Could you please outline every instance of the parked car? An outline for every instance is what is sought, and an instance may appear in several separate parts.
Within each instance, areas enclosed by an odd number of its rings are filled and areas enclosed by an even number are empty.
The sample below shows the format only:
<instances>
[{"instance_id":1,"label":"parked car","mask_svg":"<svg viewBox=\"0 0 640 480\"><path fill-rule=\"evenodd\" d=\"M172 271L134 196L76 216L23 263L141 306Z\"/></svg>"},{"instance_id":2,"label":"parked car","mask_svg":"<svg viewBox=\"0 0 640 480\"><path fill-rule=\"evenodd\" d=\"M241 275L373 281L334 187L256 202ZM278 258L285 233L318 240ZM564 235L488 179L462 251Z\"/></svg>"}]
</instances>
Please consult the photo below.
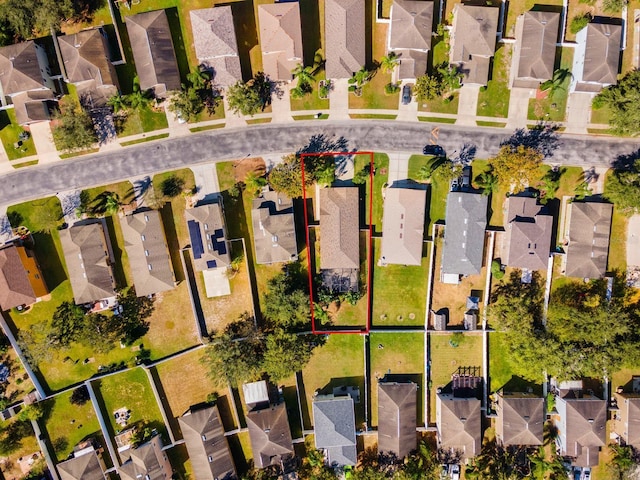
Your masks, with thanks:
<instances>
[{"instance_id":1,"label":"parked car","mask_svg":"<svg viewBox=\"0 0 640 480\"><path fill-rule=\"evenodd\" d=\"M469 166L465 166L462 171L461 184L462 187L470 187L471 183L471 167Z\"/></svg>"},{"instance_id":2,"label":"parked car","mask_svg":"<svg viewBox=\"0 0 640 480\"><path fill-rule=\"evenodd\" d=\"M443 148L439 145L433 145L429 144L431 145L426 145L423 150L423 154L425 155L440 156L444 156L445 152Z\"/></svg>"},{"instance_id":3,"label":"parked car","mask_svg":"<svg viewBox=\"0 0 640 480\"><path fill-rule=\"evenodd\" d=\"M411 91L411 87L409 84L405 84L402 91L402 104L405 105L409 104L411 101L411 96L412 98Z\"/></svg>"},{"instance_id":4,"label":"parked car","mask_svg":"<svg viewBox=\"0 0 640 480\"><path fill-rule=\"evenodd\" d=\"M458 191L461 185L460 184L461 180L459 177L455 177L457 178L452 179L450 185L450 189L453 193L453 191Z\"/></svg>"},{"instance_id":5,"label":"parked car","mask_svg":"<svg viewBox=\"0 0 640 480\"><path fill-rule=\"evenodd\" d=\"M451 480L460 480L460 465L456 464L451 464L449 467L449 473Z\"/></svg>"},{"instance_id":6,"label":"parked car","mask_svg":"<svg viewBox=\"0 0 640 480\"><path fill-rule=\"evenodd\" d=\"M591 469L588 467L582 469L582 480L591 480Z\"/></svg>"}]
</instances>

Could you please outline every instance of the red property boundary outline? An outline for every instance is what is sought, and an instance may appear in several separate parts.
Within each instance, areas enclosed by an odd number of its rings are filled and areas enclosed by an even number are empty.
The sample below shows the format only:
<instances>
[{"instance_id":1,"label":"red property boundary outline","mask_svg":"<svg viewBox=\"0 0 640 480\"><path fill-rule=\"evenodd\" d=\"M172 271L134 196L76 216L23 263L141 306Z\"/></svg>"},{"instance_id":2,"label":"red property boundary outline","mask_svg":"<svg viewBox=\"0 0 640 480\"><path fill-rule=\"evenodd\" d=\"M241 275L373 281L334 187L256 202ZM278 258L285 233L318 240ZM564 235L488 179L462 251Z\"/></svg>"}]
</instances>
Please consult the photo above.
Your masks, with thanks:
<instances>
[{"instance_id":1,"label":"red property boundary outline","mask_svg":"<svg viewBox=\"0 0 640 480\"><path fill-rule=\"evenodd\" d=\"M307 251L307 260L311 319L312 333L320 335L333 334L368 334L371 326L372 300L371 283L372 285L372 260L371 255L372 251L373 225L372 227L373 210L374 152L368 151L350 151L348 152L330 152L302 153L298 154L301 161L301 174L303 197L303 202L305 229L305 236ZM353 329L348 327L335 329L317 329L315 323L313 288L313 275L311 261L311 255L309 231L309 223L304 165L306 157L339 156L355 156L357 155L368 155L370 159L369 198L369 212L367 266L367 283L366 288L367 314L366 323L364 328Z\"/></svg>"}]
</instances>

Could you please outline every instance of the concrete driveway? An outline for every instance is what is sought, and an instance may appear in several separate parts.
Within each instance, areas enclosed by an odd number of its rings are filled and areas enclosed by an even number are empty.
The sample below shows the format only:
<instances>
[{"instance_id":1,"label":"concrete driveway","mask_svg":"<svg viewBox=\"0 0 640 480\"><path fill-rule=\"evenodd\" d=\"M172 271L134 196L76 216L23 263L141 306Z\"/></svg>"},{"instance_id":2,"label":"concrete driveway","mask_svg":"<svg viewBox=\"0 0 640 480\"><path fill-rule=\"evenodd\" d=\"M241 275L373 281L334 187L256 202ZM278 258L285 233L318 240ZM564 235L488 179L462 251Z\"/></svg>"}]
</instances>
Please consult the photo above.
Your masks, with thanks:
<instances>
[{"instance_id":1,"label":"concrete driveway","mask_svg":"<svg viewBox=\"0 0 640 480\"><path fill-rule=\"evenodd\" d=\"M30 125L30 130L36 149L40 164L54 162L60 159L55 145L53 141L52 133L50 125L50 122L37 122Z\"/></svg>"},{"instance_id":2,"label":"concrete driveway","mask_svg":"<svg viewBox=\"0 0 640 480\"><path fill-rule=\"evenodd\" d=\"M587 134L587 126L590 120L591 110L591 105L594 94L590 93L578 93L574 92L569 95L567 107L567 112L566 133Z\"/></svg>"},{"instance_id":3,"label":"concrete driveway","mask_svg":"<svg viewBox=\"0 0 640 480\"><path fill-rule=\"evenodd\" d=\"M528 119L528 115L529 101L535 93L535 91L527 88L518 88L516 87L511 90L508 115L507 128L526 128Z\"/></svg>"},{"instance_id":4,"label":"concrete driveway","mask_svg":"<svg viewBox=\"0 0 640 480\"><path fill-rule=\"evenodd\" d=\"M629 218L628 224L626 252L628 267L635 266L640 268L640 215L634 215Z\"/></svg>"},{"instance_id":5,"label":"concrete driveway","mask_svg":"<svg viewBox=\"0 0 640 480\"><path fill-rule=\"evenodd\" d=\"M478 99L480 85L464 85L459 91L459 97L458 118L455 124L459 125L476 126L476 122Z\"/></svg>"}]
</instances>

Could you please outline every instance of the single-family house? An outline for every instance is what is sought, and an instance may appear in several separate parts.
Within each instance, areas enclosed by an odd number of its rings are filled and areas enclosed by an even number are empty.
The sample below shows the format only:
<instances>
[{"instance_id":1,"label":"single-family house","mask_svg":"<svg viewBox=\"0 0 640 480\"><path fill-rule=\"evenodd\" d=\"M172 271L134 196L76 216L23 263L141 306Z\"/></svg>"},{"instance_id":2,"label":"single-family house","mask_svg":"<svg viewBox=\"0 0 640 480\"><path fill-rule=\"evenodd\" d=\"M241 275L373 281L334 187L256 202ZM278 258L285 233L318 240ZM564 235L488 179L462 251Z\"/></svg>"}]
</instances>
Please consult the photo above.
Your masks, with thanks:
<instances>
[{"instance_id":1,"label":"single-family house","mask_svg":"<svg viewBox=\"0 0 640 480\"><path fill-rule=\"evenodd\" d=\"M618 23L599 23L591 22L576 34L576 46L573 59L572 73L573 79L571 86L571 91L593 93L597 93L606 86L616 84L619 70L622 35L622 25Z\"/></svg>"},{"instance_id":2,"label":"single-family house","mask_svg":"<svg viewBox=\"0 0 640 480\"><path fill-rule=\"evenodd\" d=\"M203 408L192 409L177 419L183 436L192 466L194 475L197 480L229 480L237 476L233 461L217 406L211 406Z\"/></svg>"},{"instance_id":3,"label":"single-family house","mask_svg":"<svg viewBox=\"0 0 640 480\"><path fill-rule=\"evenodd\" d=\"M378 387L378 451L394 453L400 459L410 454L411 451L416 449L417 443L416 427L417 423L417 385L412 382L401 383L397 382L379 382Z\"/></svg>"},{"instance_id":4,"label":"single-family house","mask_svg":"<svg viewBox=\"0 0 640 480\"><path fill-rule=\"evenodd\" d=\"M147 442L135 448L127 450L129 457L121 466L118 470L121 480L166 480L172 477L173 471L169 460L166 453L162 450L163 444L160 435L156 435Z\"/></svg>"},{"instance_id":5,"label":"single-family house","mask_svg":"<svg viewBox=\"0 0 640 480\"><path fill-rule=\"evenodd\" d=\"M299 3L297 1L258 5L259 34L262 53L264 73L272 80L291 80L293 71L298 64L302 63L303 53Z\"/></svg>"},{"instance_id":6,"label":"single-family house","mask_svg":"<svg viewBox=\"0 0 640 480\"><path fill-rule=\"evenodd\" d=\"M633 388L629 391L619 386L613 396L616 402L618 409L617 414L614 416L612 424L612 432L618 435L623 444L632 446L636 448L640 448L640 378L634 376L632 382Z\"/></svg>"},{"instance_id":7,"label":"single-family house","mask_svg":"<svg viewBox=\"0 0 640 480\"><path fill-rule=\"evenodd\" d=\"M605 427L607 419L607 402L596 397L592 394L585 393L581 390L570 389L557 396L555 407L558 413L558 420L555 424L558 431L557 442L561 456L571 457L573 465L579 467L593 467L599 464L599 451L606 444Z\"/></svg>"},{"instance_id":8,"label":"single-family house","mask_svg":"<svg viewBox=\"0 0 640 480\"><path fill-rule=\"evenodd\" d=\"M424 227L426 196L426 190L402 188L388 188L385 192L383 216L383 231L381 255L381 264L413 265L417 266L421 265L424 242Z\"/></svg>"},{"instance_id":9,"label":"single-family house","mask_svg":"<svg viewBox=\"0 0 640 480\"><path fill-rule=\"evenodd\" d=\"M73 457L57 465L57 469L59 474L60 480L104 480L105 477L103 469L95 449L92 446L73 453Z\"/></svg>"},{"instance_id":10,"label":"single-family house","mask_svg":"<svg viewBox=\"0 0 640 480\"><path fill-rule=\"evenodd\" d=\"M313 417L316 448L324 451L329 466L355 466L357 462L356 435L355 428L354 399L350 396L319 395L314 398L313 405Z\"/></svg>"},{"instance_id":11,"label":"single-family house","mask_svg":"<svg viewBox=\"0 0 640 480\"><path fill-rule=\"evenodd\" d=\"M427 67L428 53L431 47L434 2L422 0L394 0L391 6L390 15L390 22L387 47L390 52L394 52L399 58L398 78L404 80L413 80L425 74Z\"/></svg>"},{"instance_id":12,"label":"single-family house","mask_svg":"<svg viewBox=\"0 0 640 480\"><path fill-rule=\"evenodd\" d=\"M107 308L116 294L112 267L115 262L104 218L88 223L77 224L59 232L65 260L74 297L76 304L101 303L102 308Z\"/></svg>"},{"instance_id":13,"label":"single-family house","mask_svg":"<svg viewBox=\"0 0 640 480\"><path fill-rule=\"evenodd\" d=\"M254 236L255 259L258 264L269 264L282 262L295 261L298 257L294 213L292 200L284 194L273 191L265 192L259 197L253 200L251 213Z\"/></svg>"},{"instance_id":14,"label":"single-family house","mask_svg":"<svg viewBox=\"0 0 640 480\"><path fill-rule=\"evenodd\" d=\"M487 214L487 197L478 193L462 192L449 192L447 199L446 212L446 221L442 261L442 275L472 275L479 274L482 268Z\"/></svg>"},{"instance_id":15,"label":"single-family house","mask_svg":"<svg viewBox=\"0 0 640 480\"><path fill-rule=\"evenodd\" d=\"M118 92L118 81L116 71L109 58L109 52L107 36L102 26L92 29L84 30L77 33L57 37L63 64L63 73L67 82L76 86L78 96L82 104L90 108L104 107L107 103L108 99Z\"/></svg>"},{"instance_id":16,"label":"single-family house","mask_svg":"<svg viewBox=\"0 0 640 480\"><path fill-rule=\"evenodd\" d=\"M365 3L361 0L325 0L325 44L326 56L325 71L328 79L341 79L350 78L366 64L366 53L365 46L367 41L365 27Z\"/></svg>"},{"instance_id":17,"label":"single-family house","mask_svg":"<svg viewBox=\"0 0 640 480\"><path fill-rule=\"evenodd\" d=\"M246 417L253 455L254 465L258 468L263 468L273 465L283 466L294 454L287 412L285 403L269 404L263 408L255 408L248 412Z\"/></svg>"},{"instance_id":18,"label":"single-family house","mask_svg":"<svg viewBox=\"0 0 640 480\"><path fill-rule=\"evenodd\" d=\"M542 82L549 80L553 77L557 43L559 34L560 12L544 11L535 11L531 10L519 15L516 21L516 42L513 56L512 79L512 87L532 89L537 89Z\"/></svg>"},{"instance_id":19,"label":"single-family house","mask_svg":"<svg viewBox=\"0 0 640 480\"><path fill-rule=\"evenodd\" d=\"M491 59L494 55L500 9L493 6L482 6L459 3L455 5L453 12L454 18L451 32L450 45L450 64L458 67L463 76L463 84L486 85L489 78Z\"/></svg>"},{"instance_id":20,"label":"single-family house","mask_svg":"<svg viewBox=\"0 0 640 480\"><path fill-rule=\"evenodd\" d=\"M48 290L34 254L30 249L20 244L10 244L0 249L0 311L35 303L40 298L48 294Z\"/></svg>"},{"instance_id":21,"label":"single-family house","mask_svg":"<svg viewBox=\"0 0 640 480\"><path fill-rule=\"evenodd\" d=\"M498 392L496 406L497 413L496 426L496 437L499 443L505 446L538 446L543 444L543 427L545 420L544 399L534 394L524 393Z\"/></svg>"},{"instance_id":22,"label":"single-family house","mask_svg":"<svg viewBox=\"0 0 640 480\"><path fill-rule=\"evenodd\" d=\"M613 204L596 202L573 202L568 206L569 218L569 230L566 248L566 256L565 275L569 277L588 278L600 278L606 273L608 257L608 252L613 208Z\"/></svg>"},{"instance_id":23,"label":"single-family house","mask_svg":"<svg viewBox=\"0 0 640 480\"><path fill-rule=\"evenodd\" d=\"M359 237L359 192L357 187L335 187L320 189L320 269L324 286L330 290L338 292L358 291L358 281L360 266Z\"/></svg>"},{"instance_id":24,"label":"single-family house","mask_svg":"<svg viewBox=\"0 0 640 480\"><path fill-rule=\"evenodd\" d=\"M211 8L190 10L190 16L196 56L200 65L213 73L213 83L221 87L226 87L242 80L241 68L231 6L227 5Z\"/></svg>"},{"instance_id":25,"label":"single-family house","mask_svg":"<svg viewBox=\"0 0 640 480\"><path fill-rule=\"evenodd\" d=\"M131 268L137 296L146 296L173 289L175 285L175 279L162 221L159 211L155 210L145 210L125 216L120 222L124 240L124 244Z\"/></svg>"},{"instance_id":26,"label":"single-family house","mask_svg":"<svg viewBox=\"0 0 640 480\"><path fill-rule=\"evenodd\" d=\"M547 270L550 253L553 224L553 217L545 213L544 207L538 204L536 198L523 196L512 196L507 199L508 206L505 227L505 235L502 248L502 263L515 268L531 270Z\"/></svg>"},{"instance_id":27,"label":"single-family house","mask_svg":"<svg viewBox=\"0 0 640 480\"><path fill-rule=\"evenodd\" d=\"M152 89L156 97L164 98L169 91L181 89L181 81L170 28L165 10L156 10L125 17L125 21L141 89L145 90Z\"/></svg>"}]
</instances>

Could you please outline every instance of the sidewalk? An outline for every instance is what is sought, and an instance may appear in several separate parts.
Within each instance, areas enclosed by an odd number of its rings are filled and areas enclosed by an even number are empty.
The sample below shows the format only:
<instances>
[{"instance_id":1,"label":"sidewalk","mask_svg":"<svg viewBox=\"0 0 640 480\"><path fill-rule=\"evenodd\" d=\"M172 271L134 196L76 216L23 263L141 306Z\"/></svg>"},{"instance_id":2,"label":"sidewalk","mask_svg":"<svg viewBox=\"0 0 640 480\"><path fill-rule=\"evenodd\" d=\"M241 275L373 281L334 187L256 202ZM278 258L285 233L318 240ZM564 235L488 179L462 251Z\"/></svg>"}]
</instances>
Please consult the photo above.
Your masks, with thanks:
<instances>
[{"instance_id":1,"label":"sidewalk","mask_svg":"<svg viewBox=\"0 0 640 480\"><path fill-rule=\"evenodd\" d=\"M291 115L290 92L292 85L291 83L283 82L277 82L276 91L272 96L272 101L271 105L272 109L272 123L288 123L294 121Z\"/></svg>"}]
</instances>

